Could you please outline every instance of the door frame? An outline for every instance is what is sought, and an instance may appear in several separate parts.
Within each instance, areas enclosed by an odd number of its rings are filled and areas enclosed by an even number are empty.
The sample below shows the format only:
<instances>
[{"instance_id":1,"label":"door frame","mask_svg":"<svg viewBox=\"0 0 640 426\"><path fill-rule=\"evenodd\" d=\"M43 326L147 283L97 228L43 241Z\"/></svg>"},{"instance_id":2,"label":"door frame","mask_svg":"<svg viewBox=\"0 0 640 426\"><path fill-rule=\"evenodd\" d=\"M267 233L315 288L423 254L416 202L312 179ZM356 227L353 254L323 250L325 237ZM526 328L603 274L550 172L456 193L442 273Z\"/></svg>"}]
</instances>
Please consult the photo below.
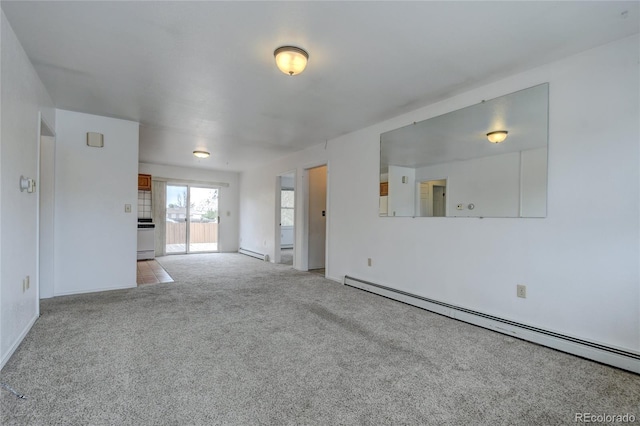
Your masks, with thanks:
<instances>
[{"instance_id":1,"label":"door frame","mask_svg":"<svg viewBox=\"0 0 640 426\"><path fill-rule=\"evenodd\" d=\"M41 263L43 258L49 257L51 265L51 273L52 297L56 295L55 288L55 186L55 156L56 136L54 128L46 119L40 110L38 113L38 124L36 158L37 156L36 187L36 207L37 211L36 224L36 269L35 273L36 307L36 312L38 316L40 315L41 275ZM51 137L53 145L53 154L51 167L54 180L51 187L51 192L53 203L52 207L53 223L53 229L51 229L51 249L49 253L42 253L40 244L41 242L41 232L43 225L42 220L41 203L40 199L41 195L41 169L42 165L41 152L42 137Z\"/></svg>"},{"instance_id":2,"label":"door frame","mask_svg":"<svg viewBox=\"0 0 640 426\"><path fill-rule=\"evenodd\" d=\"M293 265L295 268L296 260L296 242L297 222L298 198L297 170L294 169L277 175L276 174L275 196L275 207L274 252L273 261L278 265L281 261L281 189L281 178L284 176L293 175L294 205L294 236Z\"/></svg>"},{"instance_id":3,"label":"door frame","mask_svg":"<svg viewBox=\"0 0 640 426\"><path fill-rule=\"evenodd\" d=\"M326 180L326 217L325 240L325 277L330 277L330 262L329 258L331 213L330 199L330 161L319 161L321 162L308 163L303 166L302 181L302 197L297 197L301 199L301 206L300 210L302 226L296 228L296 243L300 239L299 249L294 248L300 255L297 269L303 271L308 271L309 237L309 170L319 167L326 166L327 179Z\"/></svg>"},{"instance_id":4,"label":"door frame","mask_svg":"<svg viewBox=\"0 0 640 426\"><path fill-rule=\"evenodd\" d=\"M423 179L416 179L415 185L416 183L415 202L415 217L422 217L421 204L421 184L434 181L445 180L446 190L448 193L450 184L448 175L443 177ZM445 204L445 217L447 217L448 211L446 203ZM431 204L433 207L433 194L431 191ZM423 216L426 217L434 217L432 216Z\"/></svg>"}]
</instances>

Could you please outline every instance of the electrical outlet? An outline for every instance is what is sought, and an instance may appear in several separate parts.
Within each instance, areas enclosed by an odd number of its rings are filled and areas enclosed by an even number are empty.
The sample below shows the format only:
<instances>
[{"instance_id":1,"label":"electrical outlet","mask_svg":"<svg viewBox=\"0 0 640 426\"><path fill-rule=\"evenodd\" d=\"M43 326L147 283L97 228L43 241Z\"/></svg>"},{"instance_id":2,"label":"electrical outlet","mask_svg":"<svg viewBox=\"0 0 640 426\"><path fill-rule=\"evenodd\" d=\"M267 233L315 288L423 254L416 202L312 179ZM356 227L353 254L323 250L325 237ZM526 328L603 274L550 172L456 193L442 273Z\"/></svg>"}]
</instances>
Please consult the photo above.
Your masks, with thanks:
<instances>
[{"instance_id":1,"label":"electrical outlet","mask_svg":"<svg viewBox=\"0 0 640 426\"><path fill-rule=\"evenodd\" d=\"M367 263L370 268L372 265L372 259L370 258L368 258Z\"/></svg>"},{"instance_id":2,"label":"electrical outlet","mask_svg":"<svg viewBox=\"0 0 640 426\"><path fill-rule=\"evenodd\" d=\"M526 286L524 285L517 285L517 297L522 298L526 298Z\"/></svg>"}]
</instances>

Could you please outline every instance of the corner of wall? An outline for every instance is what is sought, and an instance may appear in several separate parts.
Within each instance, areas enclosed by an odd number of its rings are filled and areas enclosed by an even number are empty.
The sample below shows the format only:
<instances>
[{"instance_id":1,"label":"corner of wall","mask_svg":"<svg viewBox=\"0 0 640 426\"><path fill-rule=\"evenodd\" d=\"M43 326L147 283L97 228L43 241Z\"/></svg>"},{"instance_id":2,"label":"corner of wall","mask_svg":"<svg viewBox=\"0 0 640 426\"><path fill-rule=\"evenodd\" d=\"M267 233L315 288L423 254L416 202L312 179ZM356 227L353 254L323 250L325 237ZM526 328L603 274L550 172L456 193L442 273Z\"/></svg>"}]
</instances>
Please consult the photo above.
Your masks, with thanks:
<instances>
[{"instance_id":1,"label":"corner of wall","mask_svg":"<svg viewBox=\"0 0 640 426\"><path fill-rule=\"evenodd\" d=\"M0 179L3 183L0 189L0 206L12 206L12 209L0 209L0 357L1 366L6 363L38 318L38 269L37 228L38 212L37 193L20 192L16 183L20 175L36 178L38 174L39 118L44 118L50 126L55 126L55 114L51 98L28 58L21 44L2 10L0 16L1 46L0 53L1 78L0 117ZM33 277L31 288L26 290L19 285L25 276Z\"/></svg>"}]
</instances>

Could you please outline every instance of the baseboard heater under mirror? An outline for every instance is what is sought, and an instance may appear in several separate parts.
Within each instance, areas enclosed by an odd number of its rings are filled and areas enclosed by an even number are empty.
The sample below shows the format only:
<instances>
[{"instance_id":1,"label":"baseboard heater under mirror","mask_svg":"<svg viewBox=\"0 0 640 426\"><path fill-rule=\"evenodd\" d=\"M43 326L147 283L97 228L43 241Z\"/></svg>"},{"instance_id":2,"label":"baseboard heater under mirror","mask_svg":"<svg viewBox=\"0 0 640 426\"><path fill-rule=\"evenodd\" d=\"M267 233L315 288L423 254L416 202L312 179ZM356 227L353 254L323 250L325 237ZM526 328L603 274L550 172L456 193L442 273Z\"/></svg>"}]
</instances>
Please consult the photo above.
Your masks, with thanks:
<instances>
[{"instance_id":1,"label":"baseboard heater under mirror","mask_svg":"<svg viewBox=\"0 0 640 426\"><path fill-rule=\"evenodd\" d=\"M269 258L268 255L249 250L243 248L239 248L238 253L250 256L264 261L268 261Z\"/></svg>"},{"instance_id":2,"label":"baseboard heater under mirror","mask_svg":"<svg viewBox=\"0 0 640 426\"><path fill-rule=\"evenodd\" d=\"M439 314L511 336L532 342L568 353L640 374L640 353L588 341L497 317L413 294L349 276L345 276L343 284L408 304Z\"/></svg>"}]
</instances>

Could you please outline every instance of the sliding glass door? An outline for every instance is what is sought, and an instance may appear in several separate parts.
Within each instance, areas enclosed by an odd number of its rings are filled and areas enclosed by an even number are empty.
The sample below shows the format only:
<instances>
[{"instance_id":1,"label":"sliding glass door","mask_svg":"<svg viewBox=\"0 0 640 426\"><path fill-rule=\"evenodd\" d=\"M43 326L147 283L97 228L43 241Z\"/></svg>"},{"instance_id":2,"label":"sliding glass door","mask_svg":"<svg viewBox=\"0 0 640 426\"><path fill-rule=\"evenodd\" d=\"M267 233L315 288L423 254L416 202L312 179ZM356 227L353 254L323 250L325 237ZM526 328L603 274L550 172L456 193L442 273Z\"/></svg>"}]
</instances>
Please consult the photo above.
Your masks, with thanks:
<instances>
[{"instance_id":1,"label":"sliding glass door","mask_svg":"<svg viewBox=\"0 0 640 426\"><path fill-rule=\"evenodd\" d=\"M218 251L218 229L219 225L218 204L218 197L219 193L218 188L190 187L189 195L190 195L188 246L188 252L207 252Z\"/></svg>"},{"instance_id":2,"label":"sliding glass door","mask_svg":"<svg viewBox=\"0 0 640 426\"><path fill-rule=\"evenodd\" d=\"M166 254L179 254L199 252L213 252L218 251L218 232L219 228L218 201L219 192L218 188L211 188L187 185L171 185L167 184L166 233Z\"/></svg>"},{"instance_id":3,"label":"sliding glass door","mask_svg":"<svg viewBox=\"0 0 640 426\"><path fill-rule=\"evenodd\" d=\"M187 223L188 187L185 185L171 185L167 184L166 191L166 249L166 254L186 253L187 241Z\"/></svg>"}]
</instances>

